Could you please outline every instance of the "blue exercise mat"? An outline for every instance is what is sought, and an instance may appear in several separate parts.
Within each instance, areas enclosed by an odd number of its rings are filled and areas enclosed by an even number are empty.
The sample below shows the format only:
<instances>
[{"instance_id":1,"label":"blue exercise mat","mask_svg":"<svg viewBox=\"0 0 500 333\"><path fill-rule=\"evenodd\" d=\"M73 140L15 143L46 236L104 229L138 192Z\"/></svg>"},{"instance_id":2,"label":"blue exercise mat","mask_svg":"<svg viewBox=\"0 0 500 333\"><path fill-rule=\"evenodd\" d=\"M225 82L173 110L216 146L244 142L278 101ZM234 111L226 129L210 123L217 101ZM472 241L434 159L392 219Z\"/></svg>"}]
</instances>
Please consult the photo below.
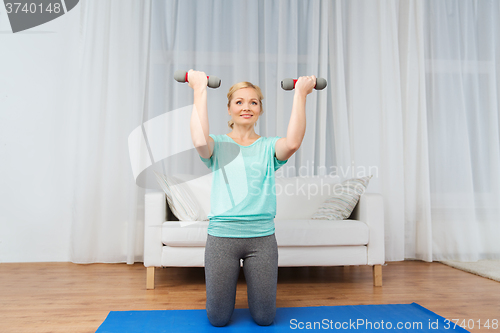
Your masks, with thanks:
<instances>
[{"instance_id":1,"label":"blue exercise mat","mask_svg":"<svg viewBox=\"0 0 500 333\"><path fill-rule=\"evenodd\" d=\"M452 331L463 332L468 332L451 321L450 321L415 303L410 304L364 305L278 308L274 324L265 327L255 324L248 309L235 309L229 325L222 327L213 327L208 321L205 310L164 310L142 311L111 311L96 333L127 333L146 332L150 333L169 332L195 333L206 332L291 332L316 330L317 331L333 331L342 332L346 331L367 332L393 331L410 332L448 332Z\"/></svg>"}]
</instances>

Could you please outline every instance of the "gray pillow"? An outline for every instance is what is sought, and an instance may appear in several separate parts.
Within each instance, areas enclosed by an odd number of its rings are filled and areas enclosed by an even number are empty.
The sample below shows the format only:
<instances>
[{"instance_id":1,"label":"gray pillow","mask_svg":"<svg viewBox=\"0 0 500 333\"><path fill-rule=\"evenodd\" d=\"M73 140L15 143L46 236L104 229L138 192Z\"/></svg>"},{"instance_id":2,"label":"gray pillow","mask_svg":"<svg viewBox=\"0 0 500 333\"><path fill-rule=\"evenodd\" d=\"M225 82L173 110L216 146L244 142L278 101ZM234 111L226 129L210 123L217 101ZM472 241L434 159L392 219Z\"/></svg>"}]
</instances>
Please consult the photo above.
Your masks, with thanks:
<instances>
[{"instance_id":1,"label":"gray pillow","mask_svg":"<svg viewBox=\"0 0 500 333\"><path fill-rule=\"evenodd\" d=\"M368 176L366 177L350 179L334 186L334 191L335 195L331 197L321 204L317 211L312 215L311 219L320 220L343 220L348 218L351 214L359 200L360 196L364 193L372 176Z\"/></svg>"}]
</instances>

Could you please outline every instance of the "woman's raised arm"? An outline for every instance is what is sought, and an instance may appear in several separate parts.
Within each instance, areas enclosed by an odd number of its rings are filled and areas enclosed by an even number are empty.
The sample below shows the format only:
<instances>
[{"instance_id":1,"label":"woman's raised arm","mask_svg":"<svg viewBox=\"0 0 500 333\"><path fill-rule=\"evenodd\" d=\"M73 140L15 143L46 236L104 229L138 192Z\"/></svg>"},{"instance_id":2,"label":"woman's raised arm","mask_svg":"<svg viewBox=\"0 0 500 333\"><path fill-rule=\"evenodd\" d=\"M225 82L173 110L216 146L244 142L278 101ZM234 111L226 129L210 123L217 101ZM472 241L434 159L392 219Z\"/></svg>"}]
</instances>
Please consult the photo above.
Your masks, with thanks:
<instances>
[{"instance_id":1,"label":"woman's raised arm","mask_svg":"<svg viewBox=\"0 0 500 333\"><path fill-rule=\"evenodd\" d=\"M209 124L207 106L207 84L208 80L205 73L191 70L189 70L188 74L189 82L189 86L194 90L194 102L191 119L190 126L192 141L200 156L204 158L208 158L212 155L214 142L212 138L209 135Z\"/></svg>"},{"instance_id":2,"label":"woman's raised arm","mask_svg":"<svg viewBox=\"0 0 500 333\"><path fill-rule=\"evenodd\" d=\"M306 125L306 116L305 111L307 95L311 93L316 83L316 76L308 76L306 77L300 77L295 85L295 92L293 102L292 111L287 131L287 136L278 140L275 146L276 156L278 160L288 160L299 148L305 135Z\"/></svg>"}]
</instances>

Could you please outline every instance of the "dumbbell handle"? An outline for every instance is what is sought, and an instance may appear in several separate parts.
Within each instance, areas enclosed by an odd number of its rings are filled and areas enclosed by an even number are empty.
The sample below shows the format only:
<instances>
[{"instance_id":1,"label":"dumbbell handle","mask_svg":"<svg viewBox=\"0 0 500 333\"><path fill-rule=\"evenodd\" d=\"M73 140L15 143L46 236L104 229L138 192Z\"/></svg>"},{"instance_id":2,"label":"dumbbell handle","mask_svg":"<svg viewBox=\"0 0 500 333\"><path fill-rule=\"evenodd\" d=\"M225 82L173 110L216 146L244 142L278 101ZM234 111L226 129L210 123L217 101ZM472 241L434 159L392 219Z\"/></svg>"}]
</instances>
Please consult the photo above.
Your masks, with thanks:
<instances>
[{"instance_id":1,"label":"dumbbell handle","mask_svg":"<svg viewBox=\"0 0 500 333\"><path fill-rule=\"evenodd\" d=\"M291 90L295 89L295 85L298 79L297 79L288 78L281 81L281 87L285 90ZM327 83L326 79L322 78L317 78L316 80L316 84L314 88L314 89L319 90L320 90L324 89L327 85Z\"/></svg>"},{"instance_id":2,"label":"dumbbell handle","mask_svg":"<svg viewBox=\"0 0 500 333\"><path fill-rule=\"evenodd\" d=\"M185 82L189 82L188 77L188 72L180 70L179 70L174 73L174 78L176 81L184 83ZM220 87L221 81L218 77L214 76L207 76L208 81L207 83L208 87L215 88L216 88Z\"/></svg>"}]
</instances>

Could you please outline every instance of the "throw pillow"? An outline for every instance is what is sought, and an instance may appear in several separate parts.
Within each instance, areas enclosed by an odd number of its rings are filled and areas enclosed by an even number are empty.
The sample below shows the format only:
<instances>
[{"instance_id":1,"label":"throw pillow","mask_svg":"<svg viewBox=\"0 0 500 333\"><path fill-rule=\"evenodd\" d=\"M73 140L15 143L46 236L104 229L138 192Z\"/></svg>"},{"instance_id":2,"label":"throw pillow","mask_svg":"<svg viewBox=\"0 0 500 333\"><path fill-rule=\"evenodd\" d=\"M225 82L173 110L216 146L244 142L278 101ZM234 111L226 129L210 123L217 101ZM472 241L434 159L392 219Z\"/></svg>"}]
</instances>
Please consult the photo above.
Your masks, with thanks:
<instances>
[{"instance_id":1,"label":"throw pillow","mask_svg":"<svg viewBox=\"0 0 500 333\"><path fill-rule=\"evenodd\" d=\"M168 177L155 171L155 173L158 183L166 194L168 203L173 214L181 221L198 221L207 220L196 199L189 189L189 187L181 180L173 176Z\"/></svg>"},{"instance_id":2,"label":"throw pillow","mask_svg":"<svg viewBox=\"0 0 500 333\"><path fill-rule=\"evenodd\" d=\"M312 216L311 219L320 220L343 220L348 218L351 214L359 200L360 196L364 193L372 176L366 176L368 177L356 178L347 180L339 184L334 187L334 195L325 201Z\"/></svg>"},{"instance_id":3,"label":"throw pillow","mask_svg":"<svg viewBox=\"0 0 500 333\"><path fill-rule=\"evenodd\" d=\"M213 173L208 173L207 175L201 176L196 176L189 174L175 174L175 177L183 181L185 185L189 188L190 192L199 204L200 209L203 215L202 220L208 221L208 215L211 210L211 202L210 202Z\"/></svg>"}]
</instances>

